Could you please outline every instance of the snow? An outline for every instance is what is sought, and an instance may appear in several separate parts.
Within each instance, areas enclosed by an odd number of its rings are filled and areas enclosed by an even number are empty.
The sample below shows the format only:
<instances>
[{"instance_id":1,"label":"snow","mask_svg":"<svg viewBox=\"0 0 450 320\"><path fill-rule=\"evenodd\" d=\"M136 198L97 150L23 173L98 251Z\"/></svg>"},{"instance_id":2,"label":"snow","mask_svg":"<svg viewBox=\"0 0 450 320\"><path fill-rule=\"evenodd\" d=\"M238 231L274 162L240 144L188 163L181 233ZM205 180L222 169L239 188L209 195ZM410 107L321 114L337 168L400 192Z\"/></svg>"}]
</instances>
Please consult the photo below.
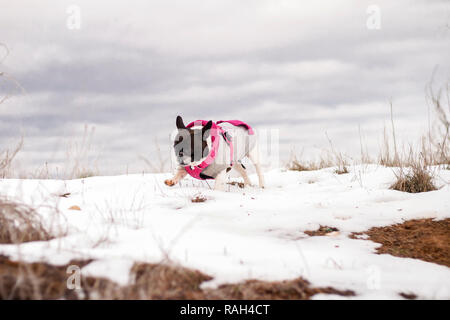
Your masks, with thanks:
<instances>
[{"instance_id":1,"label":"snow","mask_svg":"<svg viewBox=\"0 0 450 320\"><path fill-rule=\"evenodd\" d=\"M450 217L450 171L436 169L434 180L440 189L432 192L409 194L388 189L395 179L395 169L374 165L358 165L349 168L350 173L338 175L333 168L304 172L287 171L282 169L266 172L266 189L252 188L240 189L236 186L229 186L226 192L212 191L213 181L208 183L187 178L175 187L169 188L162 183L171 174L143 174L108 177L95 177L78 180L0 180L0 194L34 206L53 230L63 232L64 236L48 241L31 242L18 245L0 245L0 254L27 261L44 261L55 264L64 264L73 259L92 259L96 260L81 269L82 274L106 277L121 284L129 282L128 273L134 261L156 263L167 258L183 266L199 270L215 278L203 285L210 287L229 282L237 282L248 279L281 280L302 276L316 286L331 286L337 289L355 290L357 299L399 299L398 292L415 293L421 299L450 299L450 269L444 266L413 259L375 254L378 244L364 239L357 240L348 238L350 233L364 231L372 227L389 225L417 218L445 219ZM329 236L310 237L303 232L318 229L320 225L335 227L340 231ZM314 299L353 299L349 297L319 294ZM192 203L191 198L200 193L208 199L202 203ZM79 206L81 211L67 209L74 205ZM71 193L66 199L58 196L65 193ZM257 183L256 176L251 176L252 182Z\"/></svg>"}]
</instances>

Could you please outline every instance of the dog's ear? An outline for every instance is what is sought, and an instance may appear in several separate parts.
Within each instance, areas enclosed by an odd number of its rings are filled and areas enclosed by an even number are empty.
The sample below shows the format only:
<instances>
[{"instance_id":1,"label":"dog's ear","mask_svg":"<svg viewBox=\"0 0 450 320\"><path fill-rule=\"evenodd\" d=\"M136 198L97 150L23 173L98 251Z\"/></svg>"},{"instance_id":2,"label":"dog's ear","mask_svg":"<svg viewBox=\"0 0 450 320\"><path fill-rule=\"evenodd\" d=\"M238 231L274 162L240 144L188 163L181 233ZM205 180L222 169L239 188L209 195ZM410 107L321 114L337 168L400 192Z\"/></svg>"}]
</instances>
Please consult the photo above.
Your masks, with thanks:
<instances>
[{"instance_id":1,"label":"dog's ear","mask_svg":"<svg viewBox=\"0 0 450 320\"><path fill-rule=\"evenodd\" d=\"M210 120L204 127L203 125L202 131L202 135L205 140L209 135L210 130L212 126L212 121ZM204 134L207 133L206 135Z\"/></svg>"},{"instance_id":2,"label":"dog's ear","mask_svg":"<svg viewBox=\"0 0 450 320\"><path fill-rule=\"evenodd\" d=\"M178 129L186 129L186 128L183 122L182 117L178 115L176 119L176 125Z\"/></svg>"}]
</instances>

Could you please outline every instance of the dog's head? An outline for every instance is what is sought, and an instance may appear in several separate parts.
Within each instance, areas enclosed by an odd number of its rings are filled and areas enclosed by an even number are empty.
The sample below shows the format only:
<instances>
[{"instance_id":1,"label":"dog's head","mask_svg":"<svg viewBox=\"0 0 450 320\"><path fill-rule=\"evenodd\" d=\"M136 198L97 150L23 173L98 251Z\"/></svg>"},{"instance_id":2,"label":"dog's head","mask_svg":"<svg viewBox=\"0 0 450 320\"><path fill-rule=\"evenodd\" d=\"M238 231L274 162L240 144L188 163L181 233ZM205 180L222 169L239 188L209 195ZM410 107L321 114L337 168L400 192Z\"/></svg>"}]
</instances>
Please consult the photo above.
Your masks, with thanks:
<instances>
[{"instance_id":1,"label":"dog's head","mask_svg":"<svg viewBox=\"0 0 450 320\"><path fill-rule=\"evenodd\" d=\"M204 126L200 128L193 127L189 129L185 126L181 117L177 115L176 124L178 131L174 140L174 149L176 158L178 163L183 166L199 164L209 153L210 143L208 142L212 125L212 121L210 121Z\"/></svg>"}]
</instances>

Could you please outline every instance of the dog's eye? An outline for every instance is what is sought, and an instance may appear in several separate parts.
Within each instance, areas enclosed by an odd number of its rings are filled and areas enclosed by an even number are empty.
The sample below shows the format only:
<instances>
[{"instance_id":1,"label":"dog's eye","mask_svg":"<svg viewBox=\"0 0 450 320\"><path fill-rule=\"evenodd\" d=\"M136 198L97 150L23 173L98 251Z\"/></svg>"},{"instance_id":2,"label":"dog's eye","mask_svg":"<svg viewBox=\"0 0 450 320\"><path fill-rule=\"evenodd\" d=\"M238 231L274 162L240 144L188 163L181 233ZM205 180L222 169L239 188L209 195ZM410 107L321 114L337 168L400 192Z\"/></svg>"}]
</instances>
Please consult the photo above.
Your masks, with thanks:
<instances>
[{"instance_id":1,"label":"dog's eye","mask_svg":"<svg viewBox=\"0 0 450 320\"><path fill-rule=\"evenodd\" d=\"M182 137L178 137L180 138L174 140L174 146L175 146L181 142L182 142L183 138Z\"/></svg>"}]
</instances>

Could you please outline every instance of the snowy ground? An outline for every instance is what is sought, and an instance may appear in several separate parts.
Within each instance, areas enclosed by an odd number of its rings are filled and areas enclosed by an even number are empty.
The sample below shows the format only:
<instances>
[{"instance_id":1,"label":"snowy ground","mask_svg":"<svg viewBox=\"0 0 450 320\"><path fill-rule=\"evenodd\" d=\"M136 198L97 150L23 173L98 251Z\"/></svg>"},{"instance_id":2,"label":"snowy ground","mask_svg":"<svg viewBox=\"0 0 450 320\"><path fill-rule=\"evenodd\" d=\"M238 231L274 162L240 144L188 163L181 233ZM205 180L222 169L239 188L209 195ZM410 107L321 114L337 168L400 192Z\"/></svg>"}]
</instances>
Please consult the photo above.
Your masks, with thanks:
<instances>
[{"instance_id":1,"label":"snowy ground","mask_svg":"<svg viewBox=\"0 0 450 320\"><path fill-rule=\"evenodd\" d=\"M230 187L227 192L212 191L206 183L187 178L180 185L170 188L162 183L170 174L153 174L110 177L98 177L68 181L44 180L0 180L0 194L33 205L54 229L61 228L68 232L65 237L43 242L34 242L17 245L0 245L0 252L16 259L64 264L73 259L93 258L97 260L82 269L82 274L108 277L120 283L127 283L129 269L134 262L158 262L166 256L186 267L195 268L215 278L205 286L213 286L226 282L237 282L245 279L278 280L303 276L315 286L331 286L337 289L350 289L356 292L356 298L399 298L398 292L415 293L420 298L437 298L450 299L450 268L420 260L375 254L376 243L365 240L353 240L348 238L349 233L363 231L374 226L384 226L415 218L432 218L441 219L450 217L450 170L436 170L435 183L441 188L437 191L417 194L409 194L387 189L394 180L394 169L371 165L349 167L350 174L336 175L333 168L307 172L276 170L266 173L267 189ZM337 227L341 233L330 236L308 237L303 231L318 229L319 225ZM198 193L207 197L207 202L193 204L190 199ZM344 298L337 296L317 295L313 298ZM82 211L67 209L76 204ZM58 196L65 193L71 193L67 199ZM55 213L55 205L60 213Z\"/></svg>"}]
</instances>

